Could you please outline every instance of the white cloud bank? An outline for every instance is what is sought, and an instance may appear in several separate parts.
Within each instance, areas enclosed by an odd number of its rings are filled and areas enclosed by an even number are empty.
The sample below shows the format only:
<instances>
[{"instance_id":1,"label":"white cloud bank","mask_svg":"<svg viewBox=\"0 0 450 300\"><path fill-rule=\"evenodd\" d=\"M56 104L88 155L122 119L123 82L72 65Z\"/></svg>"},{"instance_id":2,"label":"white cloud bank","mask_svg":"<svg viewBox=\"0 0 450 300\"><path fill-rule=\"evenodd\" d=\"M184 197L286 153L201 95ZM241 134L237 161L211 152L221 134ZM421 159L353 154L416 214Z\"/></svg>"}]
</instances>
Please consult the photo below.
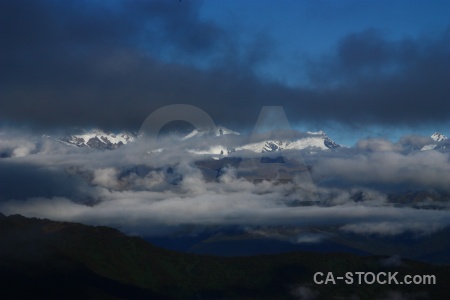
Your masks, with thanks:
<instances>
[{"instance_id":1,"label":"white cloud bank","mask_svg":"<svg viewBox=\"0 0 450 300\"><path fill-rule=\"evenodd\" d=\"M424 188L449 190L450 154L434 151L405 153L385 141L360 142L354 149L334 152L318 156L312 168L312 175L316 186L306 183L300 179L281 184L277 182L264 181L256 183L236 177L236 168L230 167L222 170L224 174L216 180L207 180L194 162L199 157L184 151L174 144L166 151L149 155L138 143L112 151L96 151L65 146L47 141L35 147L35 153L20 157L4 158L0 160L0 167L16 175L3 178L8 181L8 188L3 186L0 211L5 214L21 214L27 216L118 227L126 232L144 235L156 234L185 225L218 225L316 227L331 226L346 232L365 234L394 235L409 231L421 234L428 234L450 225L449 201L440 204L440 209L418 209L408 206L395 205L389 202L383 188L374 188L369 185L389 186L406 184ZM12 142L0 141L0 150L11 149ZM323 183L330 178L342 184L331 187ZM28 191L21 199L19 191L24 189ZM357 201L353 196L359 192L361 195Z\"/></svg>"}]
</instances>

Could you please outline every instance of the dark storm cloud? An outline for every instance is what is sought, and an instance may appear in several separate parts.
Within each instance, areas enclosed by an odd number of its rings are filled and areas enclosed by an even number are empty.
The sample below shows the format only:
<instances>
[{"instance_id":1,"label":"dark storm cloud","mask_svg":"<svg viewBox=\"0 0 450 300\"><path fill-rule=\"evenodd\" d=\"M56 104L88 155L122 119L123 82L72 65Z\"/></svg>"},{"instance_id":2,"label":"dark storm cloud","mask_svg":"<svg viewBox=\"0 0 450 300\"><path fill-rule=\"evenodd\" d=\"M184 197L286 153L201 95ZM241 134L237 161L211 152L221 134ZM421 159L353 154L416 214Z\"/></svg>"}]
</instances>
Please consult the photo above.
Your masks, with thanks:
<instances>
[{"instance_id":1,"label":"dark storm cloud","mask_svg":"<svg viewBox=\"0 0 450 300\"><path fill-rule=\"evenodd\" d=\"M178 94L179 84L191 69L159 62L154 58L163 55L170 60L170 56L176 56L178 60L185 61L197 55L208 56L214 48L226 42L226 36L222 30L212 23L199 20L197 6L191 2L165 1L31 1L22 0L18 1L3 1L0 5L1 48L0 52L2 92L2 117L9 119L42 123L49 126L62 124L116 126L133 125L138 126L151 111L167 101L174 101L167 94L173 93ZM152 98L163 99L161 103L153 104ZM154 90L161 82L166 84ZM179 80L175 85L169 82Z\"/></svg>"},{"instance_id":2,"label":"dark storm cloud","mask_svg":"<svg viewBox=\"0 0 450 300\"><path fill-rule=\"evenodd\" d=\"M198 16L198 6L196 2L182 3L171 1L63 1L45 0L41 1L20 0L16 1L2 1L1 14L2 38L4 42L3 51L11 55L30 54L29 60L38 58L42 55L49 59L53 55L63 51L72 52L60 54L86 55L90 52L101 51L108 51L108 48L141 47L156 51L166 42L178 49L179 53L205 53L213 48L225 39L225 33L213 23L200 20ZM13 53L19 49L23 53Z\"/></svg>"},{"instance_id":3,"label":"dark storm cloud","mask_svg":"<svg viewBox=\"0 0 450 300\"><path fill-rule=\"evenodd\" d=\"M24 122L47 127L84 126L98 126L107 129L138 128L151 112L167 104L183 103L195 105L208 112L217 123L231 126L253 126L262 105L284 105L290 122L316 122L335 121L350 125L396 124L411 125L450 120L450 97L450 67L449 30L435 36L392 40L374 29L350 34L342 38L333 53L306 63L306 71L311 81L311 87L288 87L281 83L267 82L257 76L258 65L275 57L271 56L276 50L269 37L262 35L243 41L239 32L228 32L213 22L203 20L199 14L199 3L190 1L2 1L0 5L0 62L1 66L0 79L0 120ZM292 61L300 67L305 63Z\"/></svg>"},{"instance_id":4,"label":"dark storm cloud","mask_svg":"<svg viewBox=\"0 0 450 300\"><path fill-rule=\"evenodd\" d=\"M333 114L338 118L347 118L348 122L402 124L416 124L421 122L446 121L450 118L448 112L450 108L450 88L448 84L448 79L450 75L450 49L449 44L450 28L437 35L414 38L409 37L398 40L390 40L382 32L372 29L350 34L342 39L338 45L335 53L319 61L309 62L311 80L318 86L335 86L326 94L329 104L333 103Z\"/></svg>"}]
</instances>

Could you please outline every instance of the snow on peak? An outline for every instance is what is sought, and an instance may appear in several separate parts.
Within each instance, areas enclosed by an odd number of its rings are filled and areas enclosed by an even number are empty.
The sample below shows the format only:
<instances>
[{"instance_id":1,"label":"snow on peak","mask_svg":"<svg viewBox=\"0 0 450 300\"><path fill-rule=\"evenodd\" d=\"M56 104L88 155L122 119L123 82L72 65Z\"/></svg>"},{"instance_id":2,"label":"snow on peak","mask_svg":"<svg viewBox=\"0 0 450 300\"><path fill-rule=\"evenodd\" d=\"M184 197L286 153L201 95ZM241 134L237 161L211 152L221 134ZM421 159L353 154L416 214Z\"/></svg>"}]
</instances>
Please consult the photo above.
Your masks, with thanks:
<instances>
[{"instance_id":1,"label":"snow on peak","mask_svg":"<svg viewBox=\"0 0 450 300\"><path fill-rule=\"evenodd\" d=\"M116 134L98 129L94 129L89 131L85 131L83 134L75 134L68 137L63 137L59 139L61 142L79 147L86 147L100 149L115 149L130 142L133 142L135 139L134 135L127 132L123 132Z\"/></svg>"},{"instance_id":2,"label":"snow on peak","mask_svg":"<svg viewBox=\"0 0 450 300\"><path fill-rule=\"evenodd\" d=\"M307 132L309 136L299 138L295 139L281 141L268 140L245 145L236 149L237 150L248 150L259 153L272 152L284 150L292 150L315 149L327 150L337 148L341 147L332 140L322 131L316 132Z\"/></svg>"},{"instance_id":3,"label":"snow on peak","mask_svg":"<svg viewBox=\"0 0 450 300\"><path fill-rule=\"evenodd\" d=\"M435 132L431 137L434 141L439 142L443 141L444 140L449 139L446 136L438 132Z\"/></svg>"},{"instance_id":4,"label":"snow on peak","mask_svg":"<svg viewBox=\"0 0 450 300\"><path fill-rule=\"evenodd\" d=\"M444 135L438 132L435 132L435 133L431 135L431 138L436 142L433 144L429 144L422 147L421 151L431 150L436 149L448 149L446 145L442 145L444 144L441 142L448 140L448 138Z\"/></svg>"},{"instance_id":5,"label":"snow on peak","mask_svg":"<svg viewBox=\"0 0 450 300\"><path fill-rule=\"evenodd\" d=\"M260 153L274 152L284 150L301 150L305 149L314 150L327 150L341 147L333 141L321 130L316 132L307 132L307 135L301 137L286 139L277 139L263 140L258 142L246 144L230 149L220 144L210 145L208 149L188 149L187 152L197 154L209 154L217 156L225 156L233 152L244 150ZM119 147L135 140L135 136L126 132L116 134L98 129L94 129L80 134L76 134L59 139L60 142L79 147L86 147L100 149L116 149ZM218 126L209 130L196 129L191 132L181 139L186 140L196 137L219 137L227 135L241 135L237 132L226 128L222 126ZM216 139L220 143L223 139Z\"/></svg>"}]
</instances>

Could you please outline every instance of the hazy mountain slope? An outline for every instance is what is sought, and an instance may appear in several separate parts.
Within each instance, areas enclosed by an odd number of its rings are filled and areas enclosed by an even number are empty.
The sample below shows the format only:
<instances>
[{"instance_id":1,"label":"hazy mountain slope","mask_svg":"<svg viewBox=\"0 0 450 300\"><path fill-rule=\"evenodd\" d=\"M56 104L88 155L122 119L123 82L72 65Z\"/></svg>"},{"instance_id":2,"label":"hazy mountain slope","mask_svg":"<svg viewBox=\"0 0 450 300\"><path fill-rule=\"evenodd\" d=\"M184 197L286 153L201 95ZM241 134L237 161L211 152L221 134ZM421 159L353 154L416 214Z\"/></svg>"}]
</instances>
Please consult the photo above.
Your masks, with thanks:
<instances>
[{"instance_id":1,"label":"hazy mountain slope","mask_svg":"<svg viewBox=\"0 0 450 300\"><path fill-rule=\"evenodd\" d=\"M450 240L446 237L450 236L450 227L422 236L410 232L395 236L366 235L350 233L334 228L302 228L303 237L317 238L316 240L296 241L295 236L281 235L270 235L270 230L266 228L265 235L260 235L247 231L233 228L221 227L220 229L206 228L200 235L193 235L188 232L184 234L179 233L167 236L146 238L148 241L162 247L182 252L223 256L248 256L262 254L277 254L296 251L304 251L322 253L340 252L365 256L370 255L398 255L404 258L428 263L450 265Z\"/></svg>"}]
</instances>

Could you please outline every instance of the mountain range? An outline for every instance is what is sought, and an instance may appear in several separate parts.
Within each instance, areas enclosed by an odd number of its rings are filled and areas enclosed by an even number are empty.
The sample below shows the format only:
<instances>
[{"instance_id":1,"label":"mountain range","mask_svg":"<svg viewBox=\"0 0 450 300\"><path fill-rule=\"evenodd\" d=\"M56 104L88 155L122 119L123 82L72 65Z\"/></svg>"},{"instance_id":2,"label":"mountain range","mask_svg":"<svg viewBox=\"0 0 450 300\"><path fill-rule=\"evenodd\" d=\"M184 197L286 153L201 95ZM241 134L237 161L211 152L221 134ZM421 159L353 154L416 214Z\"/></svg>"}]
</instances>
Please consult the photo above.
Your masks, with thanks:
<instances>
[{"instance_id":1,"label":"mountain range","mask_svg":"<svg viewBox=\"0 0 450 300\"><path fill-rule=\"evenodd\" d=\"M331 139L322 131L316 132L308 132L300 137L288 139L268 139L241 145L231 148L221 145L220 142L207 148L199 149L187 149L188 152L196 154L222 155L224 156L231 153L239 151L250 151L256 153L263 153L274 152L284 150L302 150L306 149L313 150L324 150L335 149L341 147ZM65 144L80 147L86 147L104 150L114 150L126 144L136 141L137 136L128 132L122 132L115 134L97 129L86 131L84 133L61 137L57 140ZM218 127L213 130L205 131L194 130L180 139L183 141L203 137L215 137L219 138L223 136L240 136L238 132L222 127Z\"/></svg>"},{"instance_id":2,"label":"mountain range","mask_svg":"<svg viewBox=\"0 0 450 300\"><path fill-rule=\"evenodd\" d=\"M444 149L450 149L450 145L448 145L449 139L444 135L438 132L435 132L435 133L431 135L431 137L434 141L434 143L426 145L420 150L424 151L437 149L435 150Z\"/></svg>"},{"instance_id":3,"label":"mountain range","mask_svg":"<svg viewBox=\"0 0 450 300\"><path fill-rule=\"evenodd\" d=\"M112 133L97 129L94 129L80 134L76 134L59 138L58 141L59 141L65 144L80 147L86 147L105 150L113 150L118 148L128 143L135 141L136 136L128 132L121 132L117 134Z\"/></svg>"},{"instance_id":4,"label":"mountain range","mask_svg":"<svg viewBox=\"0 0 450 300\"><path fill-rule=\"evenodd\" d=\"M254 142L241 144L233 147L228 147L220 143L220 138L224 136L240 136L240 133L223 127L218 127L212 130L202 131L195 129L180 138L180 141L187 141L193 139L213 137L217 138L216 142L208 147L197 148L193 147L186 149L187 152L200 155L210 155L219 158L235 152L244 151L249 151L253 153L264 153L275 152L285 150L309 150L310 153L323 150L331 150L343 147L334 141L323 131L311 132L309 131L299 137L287 139L264 139ZM116 134L98 129L94 129L89 131L86 130L82 133L65 136L55 139L62 143L78 147L85 147L103 150L113 150L129 143L135 142L139 137L135 134L129 132L123 131ZM419 148L421 151L450 149L450 139L439 132L435 132L430 136L434 142L423 146ZM156 153L164 149L155 149Z\"/></svg>"}]
</instances>

